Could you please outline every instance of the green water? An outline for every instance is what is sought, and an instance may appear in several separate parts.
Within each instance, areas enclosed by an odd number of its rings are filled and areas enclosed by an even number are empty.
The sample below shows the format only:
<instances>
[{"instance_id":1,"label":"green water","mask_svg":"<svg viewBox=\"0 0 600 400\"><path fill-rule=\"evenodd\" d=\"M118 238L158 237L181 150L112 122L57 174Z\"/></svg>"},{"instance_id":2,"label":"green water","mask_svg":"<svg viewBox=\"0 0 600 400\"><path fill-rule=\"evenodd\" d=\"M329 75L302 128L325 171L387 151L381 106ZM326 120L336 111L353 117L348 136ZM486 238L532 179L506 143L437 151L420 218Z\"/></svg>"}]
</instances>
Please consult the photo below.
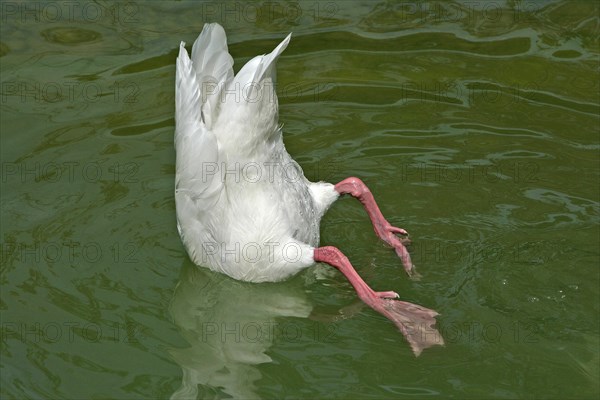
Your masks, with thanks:
<instances>
[{"instance_id":1,"label":"green water","mask_svg":"<svg viewBox=\"0 0 600 400\"><path fill-rule=\"evenodd\" d=\"M316 2L206 3L133 2L125 3L2 2L1 29L1 159L2 163L1 276L1 398L134 399L179 397L234 398L597 398L599 391L599 52L598 3L593 1L401 2ZM268 52L291 30L295 35L278 64L280 112L287 147L311 179L335 182L353 174L367 182L387 219L411 232L413 259L424 279L410 282L393 252L378 241L360 204L351 198L338 201L322 221L322 243L340 247L374 289L398 291L403 299L437 310L446 346L428 349L417 359L393 324L358 302L351 286L337 272L317 267L281 284L244 284L191 265L177 234L173 196L174 61L180 39L191 44L206 21L224 24L237 69L252 56Z\"/></svg>"}]
</instances>

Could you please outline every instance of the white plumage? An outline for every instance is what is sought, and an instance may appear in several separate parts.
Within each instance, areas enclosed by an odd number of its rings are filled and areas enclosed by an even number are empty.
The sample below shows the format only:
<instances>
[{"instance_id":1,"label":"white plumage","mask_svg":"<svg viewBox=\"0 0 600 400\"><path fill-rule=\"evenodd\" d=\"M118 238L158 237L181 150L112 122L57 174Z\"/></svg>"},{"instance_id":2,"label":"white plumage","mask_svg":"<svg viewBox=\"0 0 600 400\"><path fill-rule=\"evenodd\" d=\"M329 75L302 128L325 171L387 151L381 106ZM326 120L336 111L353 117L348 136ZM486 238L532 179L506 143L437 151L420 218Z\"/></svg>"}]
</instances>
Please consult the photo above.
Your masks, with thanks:
<instances>
[{"instance_id":1,"label":"white plumage","mask_svg":"<svg viewBox=\"0 0 600 400\"><path fill-rule=\"evenodd\" d=\"M190 256L195 263L226 274L236 279L255 282L282 280L313 264L313 251L319 240L319 222L326 209L339 195L329 183L311 183L304 176L302 170L286 151L278 121L278 103L275 91L275 62L290 41L290 34L269 54L253 58L234 76L224 30L219 24L207 24L193 46L191 61L182 41L177 61L176 84L176 124L175 143L177 158L175 192L179 233Z\"/></svg>"}]
</instances>

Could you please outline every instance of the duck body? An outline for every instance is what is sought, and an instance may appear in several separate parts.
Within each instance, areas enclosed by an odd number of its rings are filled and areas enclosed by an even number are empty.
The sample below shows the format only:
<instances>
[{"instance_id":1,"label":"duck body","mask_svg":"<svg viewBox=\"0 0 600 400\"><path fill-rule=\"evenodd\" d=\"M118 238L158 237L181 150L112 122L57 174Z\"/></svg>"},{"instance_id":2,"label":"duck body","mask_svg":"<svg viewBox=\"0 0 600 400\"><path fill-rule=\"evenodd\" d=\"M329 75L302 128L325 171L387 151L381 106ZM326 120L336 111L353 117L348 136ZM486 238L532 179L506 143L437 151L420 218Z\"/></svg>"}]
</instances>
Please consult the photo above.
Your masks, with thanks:
<instances>
[{"instance_id":1,"label":"duck body","mask_svg":"<svg viewBox=\"0 0 600 400\"><path fill-rule=\"evenodd\" d=\"M314 263L313 251L319 242L319 222L329 205L339 197L332 184L323 182L313 183L306 179L301 168L286 151L278 121L278 103L275 91L275 61L289 43L290 35L269 55L256 57L247 63L235 78L231 69L233 62L228 52L223 28L216 24L208 24L193 46L191 60L182 42L177 65L177 124L175 140L177 159L177 172L175 193L179 234L193 262L243 281L259 282L283 280Z\"/></svg>"},{"instance_id":2,"label":"duck body","mask_svg":"<svg viewBox=\"0 0 600 400\"><path fill-rule=\"evenodd\" d=\"M372 222L376 235L393 248L410 276L417 276L405 245L407 232L390 224L383 216L369 188L358 178L350 177L334 185L326 182L310 182L286 150L278 120L278 101L275 89L277 59L289 43L291 35L287 36L271 53L253 58L234 76L232 58L228 51L225 32L219 24L207 24L193 45L191 59L182 41L176 64L175 144L176 156L175 196L178 231L191 260L198 265L243 281L256 282L274 282L283 280L320 261L336 268L346 277L362 300L373 309L391 320L406 337L416 356L425 348L443 343L443 339L434 327L436 312L421 306L396 300L398 294L392 291L376 292L365 283L345 255L334 246L319 247L319 222L331 204L344 194L357 198L363 205Z\"/></svg>"}]
</instances>

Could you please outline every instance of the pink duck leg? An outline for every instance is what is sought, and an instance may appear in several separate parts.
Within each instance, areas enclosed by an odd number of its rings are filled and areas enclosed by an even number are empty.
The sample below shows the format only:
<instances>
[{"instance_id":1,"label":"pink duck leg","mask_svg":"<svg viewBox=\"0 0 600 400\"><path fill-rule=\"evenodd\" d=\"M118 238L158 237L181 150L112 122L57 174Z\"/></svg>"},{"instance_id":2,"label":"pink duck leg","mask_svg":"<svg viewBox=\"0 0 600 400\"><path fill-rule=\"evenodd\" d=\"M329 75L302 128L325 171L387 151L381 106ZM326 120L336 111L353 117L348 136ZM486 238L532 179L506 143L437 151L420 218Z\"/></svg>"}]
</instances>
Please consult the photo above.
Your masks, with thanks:
<instances>
[{"instance_id":1,"label":"pink duck leg","mask_svg":"<svg viewBox=\"0 0 600 400\"><path fill-rule=\"evenodd\" d=\"M314 261L319 262L324 262L336 268L343 273L355 289L360 299L372 308L392 321L405 336L416 356L420 354L423 349L436 345L443 345L444 341L438 330L432 326L436 323L435 317L438 313L424 307L410 303L391 299L400 297L394 291L376 292L368 286L355 270L346 256L336 247L328 246L314 249Z\"/></svg>"},{"instance_id":2,"label":"pink duck leg","mask_svg":"<svg viewBox=\"0 0 600 400\"><path fill-rule=\"evenodd\" d=\"M383 216L372 194L369 189L359 178L354 177L350 177L335 185L335 190L341 194L349 194L356 198L362 203L370 218L377 236L394 248L397 255L401 258L404 268L409 276L415 278L419 278L419 275L415 271L409 254L401 240L395 234L408 235L406 230L392 226ZM406 237L403 241L409 241Z\"/></svg>"}]
</instances>

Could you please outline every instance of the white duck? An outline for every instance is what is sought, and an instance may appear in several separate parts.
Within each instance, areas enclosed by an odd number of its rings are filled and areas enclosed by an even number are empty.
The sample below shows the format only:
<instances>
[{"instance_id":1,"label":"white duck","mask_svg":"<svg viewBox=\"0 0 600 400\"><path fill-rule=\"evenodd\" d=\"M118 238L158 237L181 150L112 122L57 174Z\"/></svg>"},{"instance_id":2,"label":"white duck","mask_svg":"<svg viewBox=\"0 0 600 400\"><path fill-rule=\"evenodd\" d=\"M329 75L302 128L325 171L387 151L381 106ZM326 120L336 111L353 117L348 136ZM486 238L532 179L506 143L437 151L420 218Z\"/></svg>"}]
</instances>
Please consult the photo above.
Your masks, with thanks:
<instances>
[{"instance_id":1,"label":"white duck","mask_svg":"<svg viewBox=\"0 0 600 400\"><path fill-rule=\"evenodd\" d=\"M407 339L416 355L426 348L444 341L434 327L436 312L414 304L390 299L400 297L393 291L375 292L363 281L344 254L336 246L319 247L319 222L329 206L342 194L349 194L362 202L373 224L377 236L394 248L409 275L414 271L408 252L396 234L407 235L405 230L392 226L382 215L370 191L360 179L351 177L336 184L308 181L299 166L286 151L278 121L278 100L275 92L276 60L290 42L291 33L270 54L254 57L234 76L232 58L228 52L225 32L219 24L206 24L193 46L191 60L182 42L177 60L176 79L176 182L175 195L179 233L190 257L194 263L228 275L239 280L254 282L268 282L281 281L318 262L324 262L336 268L346 276L364 302L394 322Z\"/></svg>"}]
</instances>

